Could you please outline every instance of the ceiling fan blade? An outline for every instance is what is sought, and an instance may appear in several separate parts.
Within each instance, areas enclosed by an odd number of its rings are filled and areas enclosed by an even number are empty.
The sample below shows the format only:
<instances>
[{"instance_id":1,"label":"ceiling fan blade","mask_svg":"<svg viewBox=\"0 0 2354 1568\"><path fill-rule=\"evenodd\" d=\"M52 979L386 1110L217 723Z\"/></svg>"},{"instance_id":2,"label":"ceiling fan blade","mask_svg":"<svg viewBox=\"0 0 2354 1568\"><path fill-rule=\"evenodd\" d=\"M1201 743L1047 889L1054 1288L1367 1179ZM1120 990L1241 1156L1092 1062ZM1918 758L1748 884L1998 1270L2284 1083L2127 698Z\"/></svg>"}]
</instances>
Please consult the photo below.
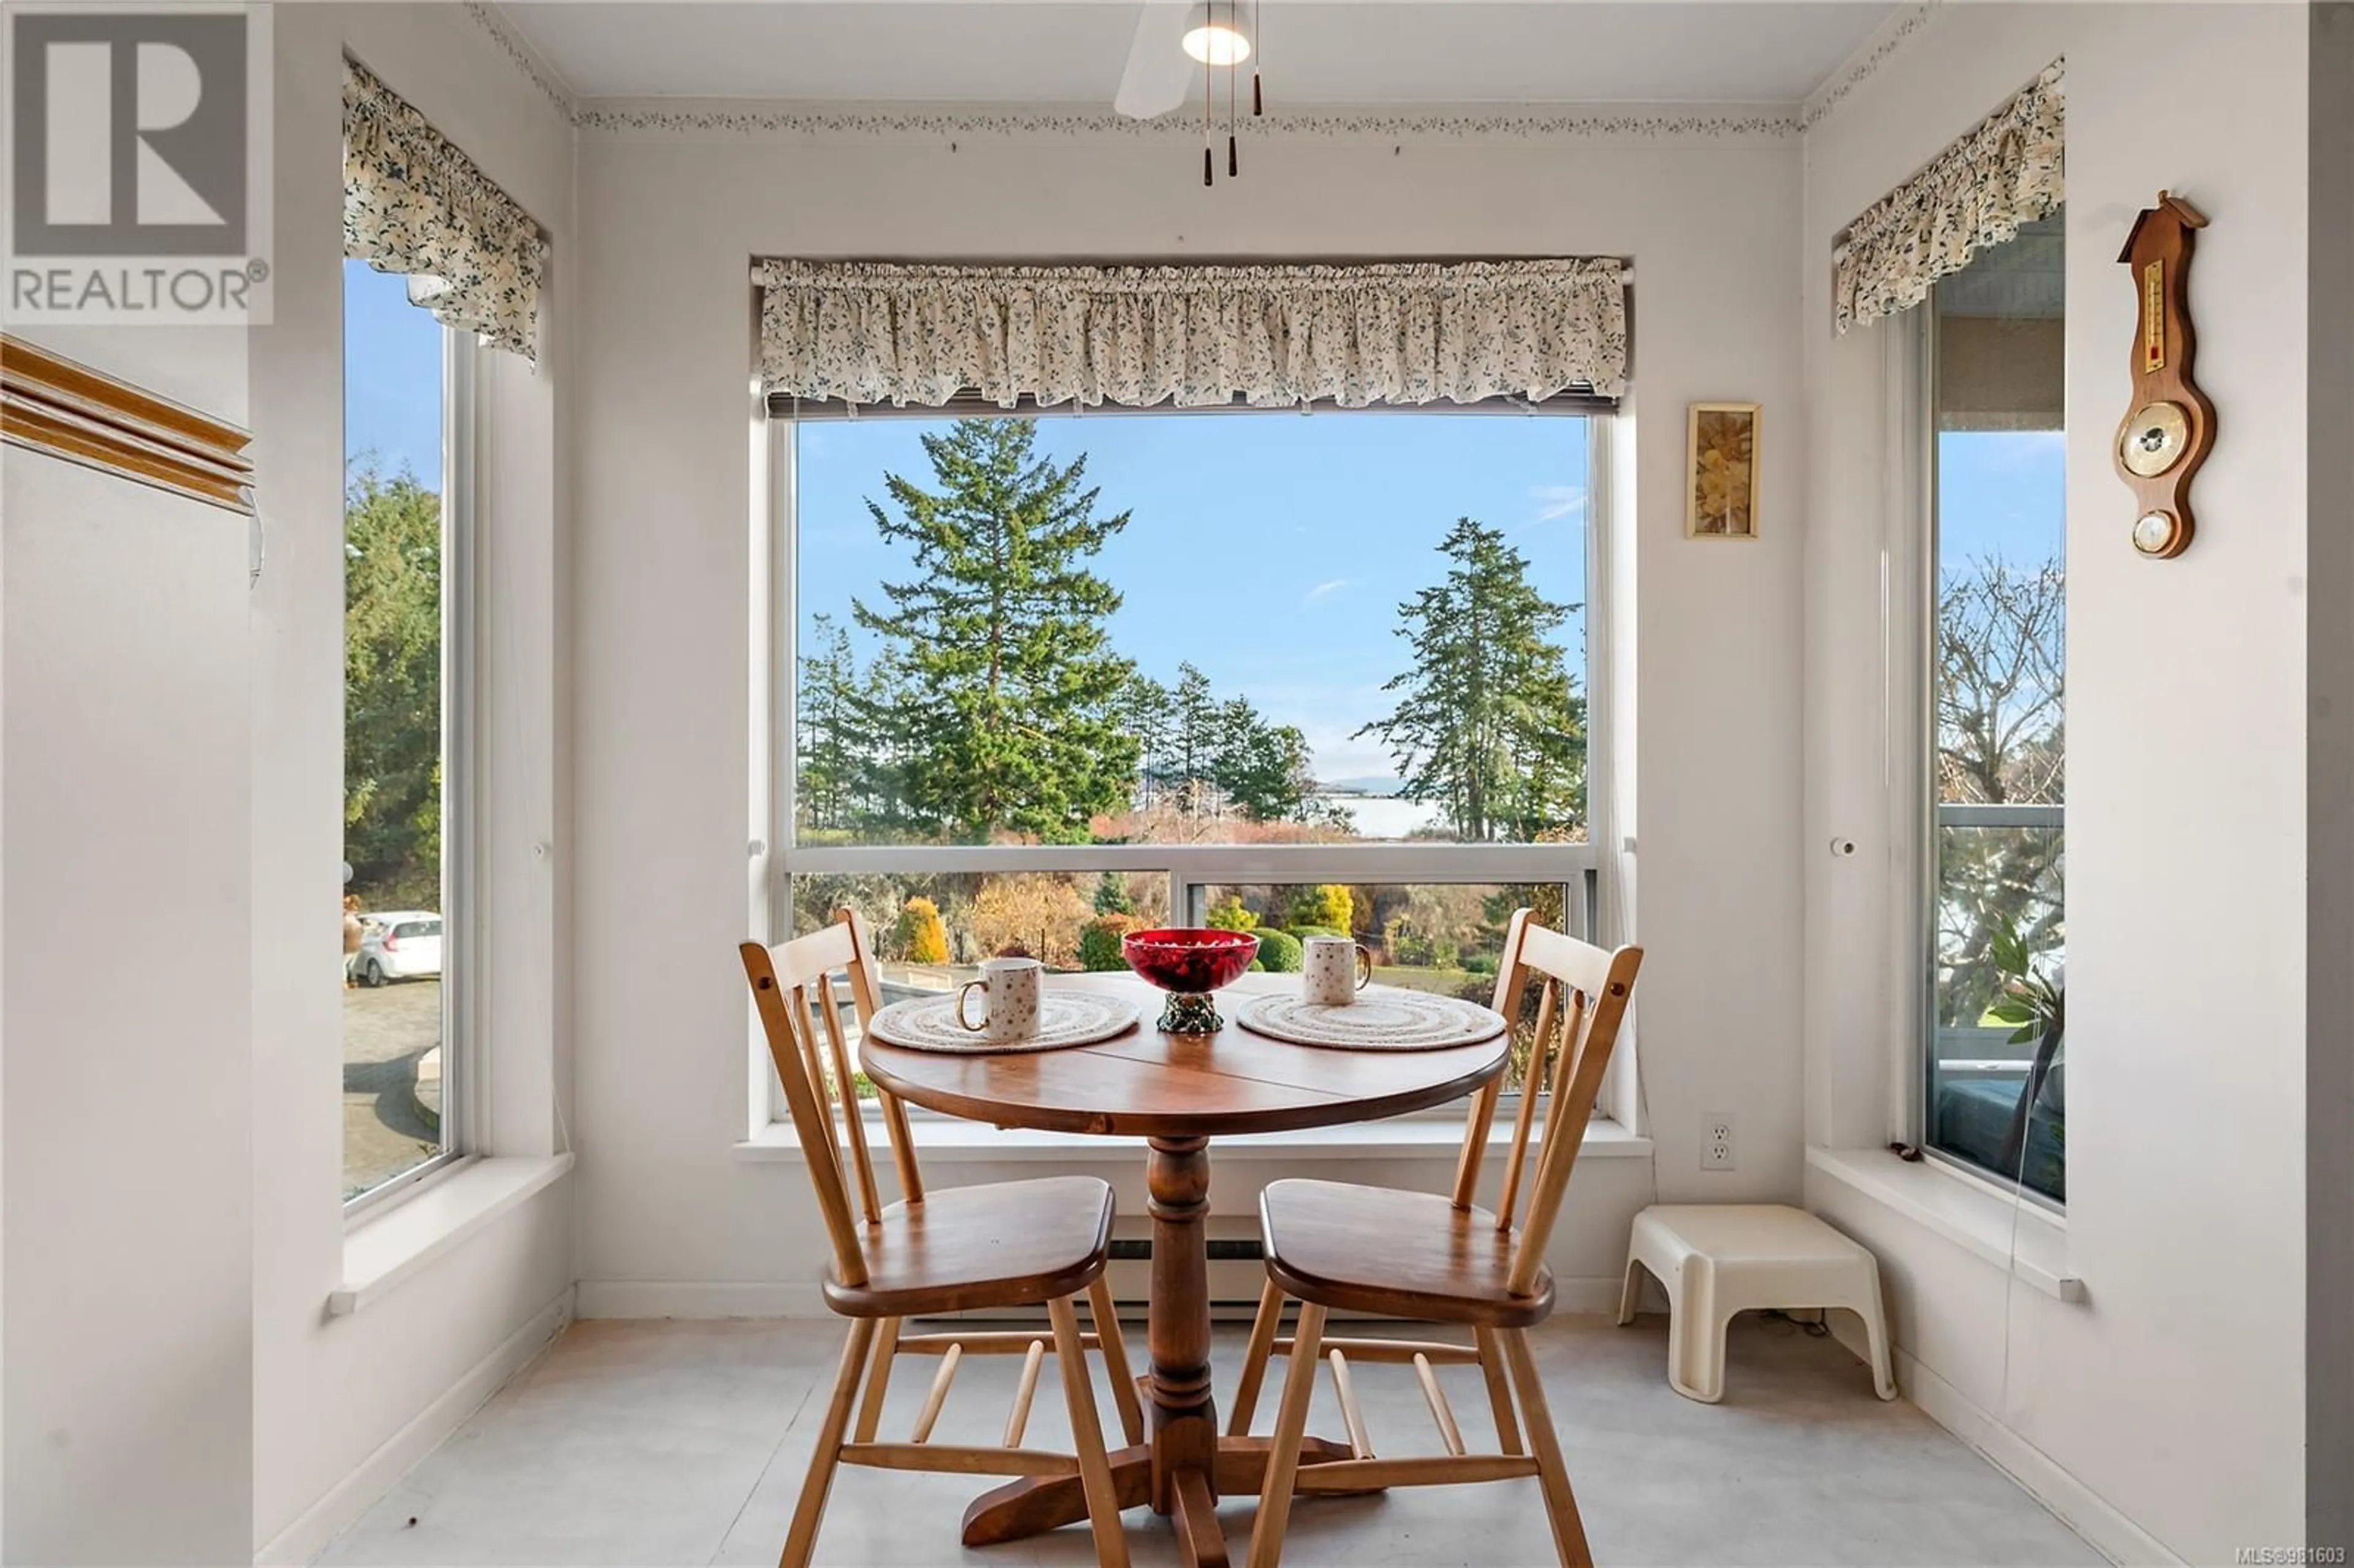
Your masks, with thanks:
<instances>
[{"instance_id":1,"label":"ceiling fan blade","mask_svg":"<svg viewBox=\"0 0 2354 1568\"><path fill-rule=\"evenodd\" d=\"M1141 5L1126 67L1114 101L1116 111L1132 119L1151 119L1173 110L1185 101L1199 68L1183 51L1182 41L1193 8L1190 0L1148 0Z\"/></svg>"}]
</instances>

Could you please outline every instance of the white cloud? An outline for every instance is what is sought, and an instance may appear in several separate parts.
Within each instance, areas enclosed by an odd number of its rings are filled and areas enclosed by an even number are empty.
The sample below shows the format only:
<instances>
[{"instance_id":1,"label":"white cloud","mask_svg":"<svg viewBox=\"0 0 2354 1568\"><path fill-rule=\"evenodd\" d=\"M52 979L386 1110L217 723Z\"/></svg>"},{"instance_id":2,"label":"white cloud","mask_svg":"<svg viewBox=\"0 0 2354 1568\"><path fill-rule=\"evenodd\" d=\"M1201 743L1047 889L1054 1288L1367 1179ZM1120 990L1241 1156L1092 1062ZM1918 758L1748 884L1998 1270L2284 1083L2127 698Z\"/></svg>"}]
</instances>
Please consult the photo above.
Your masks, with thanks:
<instances>
[{"instance_id":1,"label":"white cloud","mask_svg":"<svg viewBox=\"0 0 2354 1568\"><path fill-rule=\"evenodd\" d=\"M1340 578L1320 582L1309 589L1302 600L1303 607L1315 604L1352 585L1352 579Z\"/></svg>"},{"instance_id":2,"label":"white cloud","mask_svg":"<svg viewBox=\"0 0 2354 1568\"><path fill-rule=\"evenodd\" d=\"M1531 486L1529 496L1538 506L1531 524L1539 524L1567 518L1583 519L1586 503L1586 491L1582 485L1555 485Z\"/></svg>"}]
</instances>

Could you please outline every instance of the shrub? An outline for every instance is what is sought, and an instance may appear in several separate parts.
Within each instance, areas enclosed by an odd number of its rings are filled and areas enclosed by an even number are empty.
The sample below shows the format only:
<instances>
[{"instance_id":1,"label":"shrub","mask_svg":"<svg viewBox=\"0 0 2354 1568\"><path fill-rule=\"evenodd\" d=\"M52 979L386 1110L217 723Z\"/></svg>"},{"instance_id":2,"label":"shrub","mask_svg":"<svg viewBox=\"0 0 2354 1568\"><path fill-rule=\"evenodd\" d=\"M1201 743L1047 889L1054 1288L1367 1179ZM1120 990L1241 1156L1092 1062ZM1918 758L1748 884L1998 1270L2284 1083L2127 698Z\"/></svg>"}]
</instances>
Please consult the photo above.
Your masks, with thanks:
<instances>
[{"instance_id":1,"label":"shrub","mask_svg":"<svg viewBox=\"0 0 2354 1568\"><path fill-rule=\"evenodd\" d=\"M1498 970L1498 960L1494 956L1483 953L1476 953L1463 959L1462 966L1469 974L1492 977Z\"/></svg>"},{"instance_id":2,"label":"shrub","mask_svg":"<svg viewBox=\"0 0 2354 1568\"><path fill-rule=\"evenodd\" d=\"M1337 934L1346 934L1352 927L1354 900L1349 887L1340 885L1314 885L1295 889L1289 907L1288 925L1296 931L1301 925L1331 928Z\"/></svg>"},{"instance_id":3,"label":"shrub","mask_svg":"<svg viewBox=\"0 0 2354 1568\"><path fill-rule=\"evenodd\" d=\"M917 895L907 900L896 926L895 944L911 963L931 965L945 964L949 958L946 926L935 902L929 898Z\"/></svg>"},{"instance_id":4,"label":"shrub","mask_svg":"<svg viewBox=\"0 0 2354 1568\"><path fill-rule=\"evenodd\" d=\"M1108 871L1102 874L1094 891L1092 902L1097 915L1134 915L1136 911L1134 902L1128 889L1125 879L1119 874Z\"/></svg>"},{"instance_id":5,"label":"shrub","mask_svg":"<svg viewBox=\"0 0 2354 1568\"><path fill-rule=\"evenodd\" d=\"M1428 934L1405 915L1392 917L1384 927L1384 939L1392 963L1413 967L1452 968L1457 966L1459 950L1455 941Z\"/></svg>"},{"instance_id":6,"label":"shrub","mask_svg":"<svg viewBox=\"0 0 2354 1568\"><path fill-rule=\"evenodd\" d=\"M1300 942L1294 937L1279 929L1267 928L1258 931L1259 942L1258 956L1253 967L1278 973L1297 973L1302 969L1303 950Z\"/></svg>"},{"instance_id":7,"label":"shrub","mask_svg":"<svg viewBox=\"0 0 2354 1568\"><path fill-rule=\"evenodd\" d=\"M1245 906L1239 895L1230 895L1210 909L1205 917L1205 924L1210 928L1239 932L1250 932L1259 925L1258 917Z\"/></svg>"},{"instance_id":8,"label":"shrub","mask_svg":"<svg viewBox=\"0 0 2354 1568\"><path fill-rule=\"evenodd\" d=\"M1122 948L1122 939L1127 934L1141 928L1141 922L1130 915L1117 912L1099 915L1082 925L1078 941L1078 956L1081 969L1089 971L1120 971L1128 968Z\"/></svg>"},{"instance_id":9,"label":"shrub","mask_svg":"<svg viewBox=\"0 0 2354 1568\"><path fill-rule=\"evenodd\" d=\"M1310 925L1296 925L1287 928L1288 934L1295 938L1303 941L1309 938L1319 937L1333 938L1349 936L1348 932L1323 926Z\"/></svg>"},{"instance_id":10,"label":"shrub","mask_svg":"<svg viewBox=\"0 0 2354 1568\"><path fill-rule=\"evenodd\" d=\"M1077 967L1076 944L1081 926L1090 916L1087 901L1066 873L1014 873L986 876L972 902L970 917L973 938L982 950L1009 957L1008 948L1018 948L1050 969L1067 969Z\"/></svg>"}]
</instances>

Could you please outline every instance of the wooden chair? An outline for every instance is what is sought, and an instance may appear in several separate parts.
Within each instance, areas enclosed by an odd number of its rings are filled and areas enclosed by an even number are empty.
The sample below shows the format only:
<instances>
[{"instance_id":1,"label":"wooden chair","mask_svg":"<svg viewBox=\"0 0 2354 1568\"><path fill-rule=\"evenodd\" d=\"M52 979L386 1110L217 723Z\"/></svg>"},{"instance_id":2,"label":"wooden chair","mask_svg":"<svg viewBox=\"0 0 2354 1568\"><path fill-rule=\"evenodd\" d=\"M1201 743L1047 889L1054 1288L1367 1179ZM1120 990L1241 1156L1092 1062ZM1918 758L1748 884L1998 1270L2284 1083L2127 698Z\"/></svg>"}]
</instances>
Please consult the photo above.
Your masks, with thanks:
<instances>
[{"instance_id":1,"label":"wooden chair","mask_svg":"<svg viewBox=\"0 0 2354 1568\"><path fill-rule=\"evenodd\" d=\"M903 1199L881 1202L833 986L843 973L863 1031L879 1007L879 981L866 923L846 909L835 924L773 948L745 942L741 958L816 1192L833 1255L822 1287L831 1308L853 1324L779 1564L784 1568L809 1563L837 1465L1017 1477L1080 1477L1099 1563L1125 1568L1128 1553L1084 1352L1101 1349L1128 1442L1142 1442L1141 1409L1104 1273L1115 1204L1109 1184L1092 1177L1058 1177L925 1192L902 1106L885 1094L879 1104ZM914 1316L1045 1305L1074 1435L1076 1454L1021 1446L1045 1347L1044 1338L1026 1332L903 1334L902 1321ZM949 1446L928 1441L962 1356L1017 1352L1025 1358L1001 1446ZM940 1363L907 1442L875 1440L890 1369L899 1354L938 1355ZM1094 1331L1080 1331L1075 1304L1080 1293L1088 1295Z\"/></svg>"},{"instance_id":2,"label":"wooden chair","mask_svg":"<svg viewBox=\"0 0 2354 1568\"><path fill-rule=\"evenodd\" d=\"M1494 1006L1517 1022L1531 982L1540 985L1534 1038L1495 1213L1473 1205L1500 1084L1492 1082L1473 1099L1452 1197L1321 1181L1279 1180L1263 1190L1261 1214L1267 1280L1254 1325L1228 1430L1246 1436L1270 1354L1290 1357L1248 1559L1251 1568L1278 1563L1293 1491L1331 1492L1539 1477L1561 1563L1588 1565L1592 1560L1525 1331L1551 1313L1554 1285L1543 1257L1642 957L1638 948L1606 951L1534 924L1524 908L1511 919ZM1376 1458L1352 1384L1350 1360L1413 1364L1446 1449L1446 1456ZM1469 1455L1433 1368L1447 1363L1480 1367L1500 1444L1497 1455ZM1327 1338L1323 1330L1329 1308L1469 1325L1475 1340L1469 1347L1400 1340ZM1303 1468L1297 1463L1320 1357L1328 1357L1353 1457ZM1551 1100L1533 1161L1527 1220L1517 1229L1512 1221L1539 1098ZM1302 1303L1293 1336L1276 1337L1286 1296ZM1515 1388L1533 1456L1524 1453L1513 1407Z\"/></svg>"}]
</instances>

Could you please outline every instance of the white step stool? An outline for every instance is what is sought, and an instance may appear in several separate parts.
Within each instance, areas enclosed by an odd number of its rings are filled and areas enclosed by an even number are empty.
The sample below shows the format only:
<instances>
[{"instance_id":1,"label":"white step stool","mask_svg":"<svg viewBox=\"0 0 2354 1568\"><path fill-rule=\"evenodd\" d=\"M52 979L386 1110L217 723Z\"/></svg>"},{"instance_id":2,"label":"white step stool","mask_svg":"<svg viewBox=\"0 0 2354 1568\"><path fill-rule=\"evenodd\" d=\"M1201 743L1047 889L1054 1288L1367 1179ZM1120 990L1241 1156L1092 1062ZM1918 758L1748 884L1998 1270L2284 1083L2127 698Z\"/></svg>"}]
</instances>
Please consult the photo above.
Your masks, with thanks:
<instances>
[{"instance_id":1,"label":"white step stool","mask_svg":"<svg viewBox=\"0 0 2354 1568\"><path fill-rule=\"evenodd\" d=\"M1877 1393L1883 1401L1896 1398L1876 1261L1869 1251L1810 1213L1785 1205L1651 1205L1634 1219L1618 1319L1621 1325L1632 1322L1640 1280L1638 1266L1661 1281L1670 1303L1669 1376L1675 1392L1698 1402L1717 1403L1723 1397L1725 1327L1735 1311L1752 1308L1844 1308L1859 1314L1865 1327Z\"/></svg>"}]
</instances>

